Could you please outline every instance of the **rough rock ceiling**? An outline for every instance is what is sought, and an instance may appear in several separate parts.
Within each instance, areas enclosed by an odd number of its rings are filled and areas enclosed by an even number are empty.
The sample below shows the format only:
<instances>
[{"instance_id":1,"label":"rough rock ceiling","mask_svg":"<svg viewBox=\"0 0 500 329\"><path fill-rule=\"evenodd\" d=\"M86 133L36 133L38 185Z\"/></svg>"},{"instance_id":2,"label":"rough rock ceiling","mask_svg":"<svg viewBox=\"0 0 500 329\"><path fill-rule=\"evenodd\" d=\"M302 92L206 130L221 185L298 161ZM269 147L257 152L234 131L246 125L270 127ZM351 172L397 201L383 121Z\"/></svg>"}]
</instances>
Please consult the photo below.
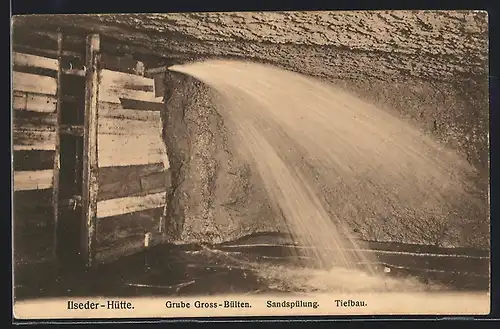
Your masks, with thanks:
<instances>
[{"instance_id":1,"label":"rough rock ceiling","mask_svg":"<svg viewBox=\"0 0 500 329\"><path fill-rule=\"evenodd\" d=\"M340 78L355 78L369 76L384 80L391 80L415 77L430 80L450 81L468 79L482 81L487 75L488 33L486 12L446 12L373 11L369 12L267 12L140 14L21 16L16 17L14 26L44 29L59 27L98 32L107 37L139 47L140 51L155 53L177 61L183 61L217 56L251 59L274 64L317 76Z\"/></svg>"}]
</instances>

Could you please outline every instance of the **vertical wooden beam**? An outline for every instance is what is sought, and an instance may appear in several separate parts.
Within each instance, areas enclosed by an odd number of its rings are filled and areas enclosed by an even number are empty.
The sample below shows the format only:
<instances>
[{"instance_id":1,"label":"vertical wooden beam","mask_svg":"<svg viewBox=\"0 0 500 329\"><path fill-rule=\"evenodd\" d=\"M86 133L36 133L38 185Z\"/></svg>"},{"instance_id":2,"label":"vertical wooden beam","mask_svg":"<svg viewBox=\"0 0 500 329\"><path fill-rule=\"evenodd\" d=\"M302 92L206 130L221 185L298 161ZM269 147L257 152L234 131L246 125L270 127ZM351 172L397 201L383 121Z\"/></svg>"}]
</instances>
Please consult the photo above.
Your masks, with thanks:
<instances>
[{"instance_id":1,"label":"vertical wooden beam","mask_svg":"<svg viewBox=\"0 0 500 329\"><path fill-rule=\"evenodd\" d=\"M92 266L95 258L96 220L97 203L98 181L97 136L98 100L99 74L100 39L98 34L92 34L87 37L86 60L86 68L87 66L86 79L85 110L84 137L83 172L82 197L83 213L84 218L83 241L82 251L87 267Z\"/></svg>"},{"instance_id":2,"label":"vertical wooden beam","mask_svg":"<svg viewBox=\"0 0 500 329\"><path fill-rule=\"evenodd\" d=\"M164 110L160 111L161 123L162 128L161 131L161 138L165 146L166 153L168 154L168 150L165 141L166 136L165 127L166 119L168 115L167 111L169 110L166 104L169 99L168 93L172 91L166 89L166 82L169 77L167 74L163 73L160 75L161 79L155 76L155 94L157 85L160 84L162 89L161 94L163 98ZM171 189L169 185L165 191L165 204L160 218L159 225L159 232L164 238L167 233L166 228L166 224L168 212L169 202L169 194L168 189ZM170 175L170 172L166 173Z\"/></svg>"},{"instance_id":3,"label":"vertical wooden beam","mask_svg":"<svg viewBox=\"0 0 500 329\"><path fill-rule=\"evenodd\" d=\"M54 163L53 184L53 198L52 202L53 206L53 247L54 257L57 258L58 250L58 236L59 214L59 182L60 160L60 140L59 131L61 124L61 99L62 97L61 86L63 51L63 35L60 31L57 36L57 43L58 51L57 49L58 69L57 74L56 109L57 121L56 126L55 149Z\"/></svg>"}]
</instances>

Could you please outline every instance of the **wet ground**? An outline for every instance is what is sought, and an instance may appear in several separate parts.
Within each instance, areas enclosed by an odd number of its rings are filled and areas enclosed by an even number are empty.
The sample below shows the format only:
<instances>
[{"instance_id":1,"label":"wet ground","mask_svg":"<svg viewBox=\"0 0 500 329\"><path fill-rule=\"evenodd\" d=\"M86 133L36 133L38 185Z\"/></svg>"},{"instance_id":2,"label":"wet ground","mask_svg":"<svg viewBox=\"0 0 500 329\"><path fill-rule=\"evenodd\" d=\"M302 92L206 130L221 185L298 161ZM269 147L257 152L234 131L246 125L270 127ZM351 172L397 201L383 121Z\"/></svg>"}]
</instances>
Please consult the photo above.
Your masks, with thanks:
<instances>
[{"instance_id":1,"label":"wet ground","mask_svg":"<svg viewBox=\"0 0 500 329\"><path fill-rule=\"evenodd\" d=\"M287 292L291 289L300 289L314 269L304 270L298 263L298 258L295 252L299 247L288 244L279 236L255 236L216 246L185 245L181 246L157 246L138 254L123 258L111 264L103 265L90 272L80 273L71 273L65 276L49 270L35 269L16 278L15 294L17 300L40 297L85 296L115 296L119 297L132 296L165 295L213 295L222 293L253 294L251 293ZM393 279L411 279L432 291L434 288L456 291L487 291L489 287L489 264L488 251L448 249L423 246L377 243L369 243L369 248L378 260L376 268L382 276ZM333 275L327 280L335 280L340 287L344 278ZM296 281L298 276L302 276L303 282ZM350 284L350 289L357 289ZM310 285L303 288L312 289Z\"/></svg>"}]
</instances>

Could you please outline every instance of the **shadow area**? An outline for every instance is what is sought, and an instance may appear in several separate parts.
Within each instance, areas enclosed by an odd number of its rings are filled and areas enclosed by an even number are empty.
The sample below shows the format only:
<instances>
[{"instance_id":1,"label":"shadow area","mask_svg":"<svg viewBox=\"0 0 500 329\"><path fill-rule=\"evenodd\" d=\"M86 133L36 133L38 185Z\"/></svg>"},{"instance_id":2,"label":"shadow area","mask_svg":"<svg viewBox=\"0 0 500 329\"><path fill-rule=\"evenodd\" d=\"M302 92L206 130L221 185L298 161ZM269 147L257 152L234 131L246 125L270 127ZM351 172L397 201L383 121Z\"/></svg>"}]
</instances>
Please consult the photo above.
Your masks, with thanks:
<instances>
[{"instance_id":1,"label":"shadow area","mask_svg":"<svg viewBox=\"0 0 500 329\"><path fill-rule=\"evenodd\" d=\"M112 263L100 265L91 270L67 272L64 275L53 270L31 270L15 288L15 299L19 300L35 298L109 296L117 297L152 296L175 296L233 294L286 293L291 291L289 285L276 283L272 276L278 272L282 274L291 268L300 268L296 249L301 247L288 243L287 236L276 234L260 234L217 245L159 245L130 256L124 257ZM489 252L480 250L448 249L390 243L379 243L373 242L368 244L370 252L375 254L378 261L375 267L386 278L412 278L424 285L439 286L443 289L454 291L488 291L490 279L489 274ZM294 280L294 271L281 281Z\"/></svg>"}]
</instances>

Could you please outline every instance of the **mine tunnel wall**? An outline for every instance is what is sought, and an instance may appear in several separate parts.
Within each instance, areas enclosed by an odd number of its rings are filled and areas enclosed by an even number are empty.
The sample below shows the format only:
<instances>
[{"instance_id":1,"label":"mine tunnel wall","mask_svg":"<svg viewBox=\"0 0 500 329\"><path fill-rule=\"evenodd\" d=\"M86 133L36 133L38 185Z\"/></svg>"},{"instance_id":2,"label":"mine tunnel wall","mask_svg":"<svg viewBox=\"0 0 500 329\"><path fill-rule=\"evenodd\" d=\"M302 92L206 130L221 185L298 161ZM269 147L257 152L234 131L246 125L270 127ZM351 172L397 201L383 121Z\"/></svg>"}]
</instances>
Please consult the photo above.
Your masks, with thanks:
<instances>
[{"instance_id":1,"label":"mine tunnel wall","mask_svg":"<svg viewBox=\"0 0 500 329\"><path fill-rule=\"evenodd\" d=\"M155 14L115 15L49 16L38 20L31 16L19 17L15 20L35 31L53 25L76 27L100 33L128 46L115 48L147 55L153 50L163 56L183 62L203 58L251 59L309 75L324 78L389 111L396 113L461 153L479 172L476 184L485 203L488 192L488 44L488 20L486 12L472 11L388 11L362 12L326 12L200 13L159 15ZM172 81L173 86L165 110L165 139L172 166L172 186L169 190L170 235L179 241L221 241L258 231L280 230L269 207L266 195L258 178L248 165L234 155L234 150L226 145L227 133L221 119L211 104L206 87L186 76L176 76ZM349 225L362 239L459 246L484 246L489 244L489 220L485 204L482 215L460 208L460 216L428 221L403 218L350 220ZM132 51L128 44L138 46Z\"/></svg>"},{"instance_id":2,"label":"mine tunnel wall","mask_svg":"<svg viewBox=\"0 0 500 329\"><path fill-rule=\"evenodd\" d=\"M223 120L211 100L209 87L191 77L176 73L169 73L166 78L170 91L166 101L164 115L164 132L172 174L172 185L168 193L168 235L178 241L190 243L196 242L217 243L236 239L249 234L261 232L287 232L281 216L271 210L268 198L257 172L241 159L228 142L229 135ZM330 81L356 95L400 116L458 151L478 168L478 176L473 178L485 204L484 213L474 213L465 208L458 211L461 217L451 216L445 219L371 218L355 217L346 219L349 227L361 240L422 244L446 247L468 247L487 248L489 244L489 221L486 202L488 175L486 134L487 128L487 87L468 80L462 85L413 79L391 83L367 79L363 81Z\"/></svg>"}]
</instances>

